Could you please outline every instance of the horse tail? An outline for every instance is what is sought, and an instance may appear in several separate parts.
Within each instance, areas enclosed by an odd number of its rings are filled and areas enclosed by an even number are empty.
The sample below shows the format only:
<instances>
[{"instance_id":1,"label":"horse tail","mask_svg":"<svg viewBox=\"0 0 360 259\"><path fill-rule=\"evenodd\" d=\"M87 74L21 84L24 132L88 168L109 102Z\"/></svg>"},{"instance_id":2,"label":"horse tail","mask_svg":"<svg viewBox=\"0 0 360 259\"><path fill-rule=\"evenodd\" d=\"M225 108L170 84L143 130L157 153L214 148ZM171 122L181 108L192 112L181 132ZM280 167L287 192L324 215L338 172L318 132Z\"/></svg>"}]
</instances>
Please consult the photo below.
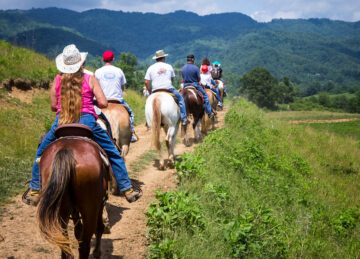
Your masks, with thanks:
<instances>
[{"instance_id":1,"label":"horse tail","mask_svg":"<svg viewBox=\"0 0 360 259\"><path fill-rule=\"evenodd\" d=\"M159 102L158 98L155 97L153 101L153 106L152 104L153 112L152 130L152 134L153 142L157 150L159 150L161 149L160 138L161 120L160 102Z\"/></svg>"},{"instance_id":2,"label":"horse tail","mask_svg":"<svg viewBox=\"0 0 360 259\"><path fill-rule=\"evenodd\" d=\"M60 209L63 197L67 190L71 180L71 176L75 171L75 159L72 151L64 148L58 151L55 156L52 165L50 177L41 196L37 213L37 217L40 230L43 237L51 243L57 245L64 251L69 254L71 254L70 246L72 243L66 235L64 235L64 231L62 227L63 220L60 216Z\"/></svg>"}]
</instances>

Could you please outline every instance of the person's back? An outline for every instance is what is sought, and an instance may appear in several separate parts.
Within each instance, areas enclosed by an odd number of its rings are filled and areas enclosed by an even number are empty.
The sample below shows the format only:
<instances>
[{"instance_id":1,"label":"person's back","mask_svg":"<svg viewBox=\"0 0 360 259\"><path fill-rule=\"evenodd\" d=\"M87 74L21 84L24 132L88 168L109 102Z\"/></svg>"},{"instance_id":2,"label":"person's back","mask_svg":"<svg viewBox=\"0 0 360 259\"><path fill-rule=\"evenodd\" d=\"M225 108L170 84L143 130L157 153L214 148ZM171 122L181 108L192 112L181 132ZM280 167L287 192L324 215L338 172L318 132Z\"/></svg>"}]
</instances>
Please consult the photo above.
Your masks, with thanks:
<instances>
[{"instance_id":1,"label":"person's back","mask_svg":"<svg viewBox=\"0 0 360 259\"><path fill-rule=\"evenodd\" d=\"M191 63L188 63L184 65L182 69L182 75L184 82L184 84L191 83L198 83L200 80L200 75L199 68L195 65Z\"/></svg>"},{"instance_id":2,"label":"person's back","mask_svg":"<svg viewBox=\"0 0 360 259\"><path fill-rule=\"evenodd\" d=\"M173 69L171 65L164 62L156 62L148 68L145 77L146 80L150 80L151 82L152 87L152 91L160 89L168 89L172 87L172 78L174 78L175 74Z\"/></svg>"},{"instance_id":3,"label":"person's back","mask_svg":"<svg viewBox=\"0 0 360 259\"><path fill-rule=\"evenodd\" d=\"M105 65L95 71L95 76L99 82L102 89L107 99L115 99L121 101L123 100L123 94L122 85L126 85L126 79L122 70L119 68L112 65Z\"/></svg>"}]
</instances>

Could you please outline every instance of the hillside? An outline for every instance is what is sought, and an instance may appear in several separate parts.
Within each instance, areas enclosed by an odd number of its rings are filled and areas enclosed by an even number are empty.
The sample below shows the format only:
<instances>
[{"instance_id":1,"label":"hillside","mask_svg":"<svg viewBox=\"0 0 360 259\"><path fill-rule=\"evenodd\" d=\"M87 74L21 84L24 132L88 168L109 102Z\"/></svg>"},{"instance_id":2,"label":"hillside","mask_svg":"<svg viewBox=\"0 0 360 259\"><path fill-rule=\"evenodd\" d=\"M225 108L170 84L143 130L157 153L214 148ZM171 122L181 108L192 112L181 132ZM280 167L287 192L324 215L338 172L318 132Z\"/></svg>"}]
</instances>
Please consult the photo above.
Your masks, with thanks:
<instances>
[{"instance_id":1,"label":"hillside","mask_svg":"<svg viewBox=\"0 0 360 259\"><path fill-rule=\"evenodd\" d=\"M345 88L359 87L360 77L359 69L360 59L360 47L358 43L360 38L360 22L347 22L324 19L297 19L293 20L283 19L278 19L268 23L259 23L242 13L228 13L200 16L194 13L181 11L165 14L126 12L97 9L80 12L56 8L34 9L24 11L16 10L0 12L0 24L6 24L6 27L13 26L17 35L11 34L8 29L0 31L0 37L14 39L14 43L40 51L53 58L57 50L61 49L60 45L72 42L78 42L93 55L101 55L105 45L121 52L130 52L136 55L141 63L148 64L152 62L151 58L157 49L163 49L170 54L167 61L173 64L178 63L184 63L187 54L194 53L198 60L207 55L212 61L217 59L222 63L225 72L231 72L239 76L247 72L255 66L261 66L266 68L279 78L287 76L301 87L305 87L313 82L326 82L330 80L340 87Z\"/></svg>"},{"instance_id":2,"label":"hillside","mask_svg":"<svg viewBox=\"0 0 360 259\"><path fill-rule=\"evenodd\" d=\"M35 81L48 80L53 78L57 70L56 70L54 62L41 55L38 54L33 51L23 48L16 47L5 41L0 41L0 81L11 78L13 79L20 78Z\"/></svg>"}]
</instances>

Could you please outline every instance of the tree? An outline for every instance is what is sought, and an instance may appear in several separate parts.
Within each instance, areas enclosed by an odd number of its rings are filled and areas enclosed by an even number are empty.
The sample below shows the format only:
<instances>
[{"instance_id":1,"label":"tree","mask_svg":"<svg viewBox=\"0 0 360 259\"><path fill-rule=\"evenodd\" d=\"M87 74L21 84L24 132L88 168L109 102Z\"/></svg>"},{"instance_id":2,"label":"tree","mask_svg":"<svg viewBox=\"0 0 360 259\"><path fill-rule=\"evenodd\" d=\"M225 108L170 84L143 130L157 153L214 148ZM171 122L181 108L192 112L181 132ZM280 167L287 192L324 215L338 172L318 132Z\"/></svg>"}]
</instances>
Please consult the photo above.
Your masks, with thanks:
<instances>
[{"instance_id":1,"label":"tree","mask_svg":"<svg viewBox=\"0 0 360 259\"><path fill-rule=\"evenodd\" d=\"M324 106L326 107L330 107L331 103L329 95L327 92L323 92L319 94L319 104Z\"/></svg>"},{"instance_id":2,"label":"tree","mask_svg":"<svg viewBox=\"0 0 360 259\"><path fill-rule=\"evenodd\" d=\"M271 74L267 69L260 67L255 67L240 79L241 83L240 94L244 95L251 101L258 105L260 108L265 107L271 109L275 109L275 104L278 100L278 80L274 77Z\"/></svg>"},{"instance_id":3,"label":"tree","mask_svg":"<svg viewBox=\"0 0 360 259\"><path fill-rule=\"evenodd\" d=\"M130 88L136 90L142 90L142 82L140 82L140 77L139 74L136 74L136 66L138 61L137 60L136 56L131 54L132 53L121 53L118 57L114 62L113 65L118 67L122 69L125 75L127 83L126 84L127 88ZM143 77L142 79L141 81L143 81Z\"/></svg>"},{"instance_id":4,"label":"tree","mask_svg":"<svg viewBox=\"0 0 360 259\"><path fill-rule=\"evenodd\" d=\"M281 103L287 104L293 102L295 97L299 95L299 91L298 90L290 81L288 77L284 77L282 82L279 83L277 91L278 93L278 102Z\"/></svg>"}]
</instances>

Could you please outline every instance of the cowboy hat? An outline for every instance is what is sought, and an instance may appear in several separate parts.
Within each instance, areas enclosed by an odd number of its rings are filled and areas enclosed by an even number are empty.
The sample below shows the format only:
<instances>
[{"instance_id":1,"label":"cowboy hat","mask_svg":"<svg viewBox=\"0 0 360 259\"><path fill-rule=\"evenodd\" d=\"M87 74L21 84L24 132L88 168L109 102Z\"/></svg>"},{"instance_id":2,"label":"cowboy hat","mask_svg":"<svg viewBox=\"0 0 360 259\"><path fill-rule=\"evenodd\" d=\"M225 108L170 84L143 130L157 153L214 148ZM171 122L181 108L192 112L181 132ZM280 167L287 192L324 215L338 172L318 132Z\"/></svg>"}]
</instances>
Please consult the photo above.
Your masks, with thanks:
<instances>
[{"instance_id":1,"label":"cowboy hat","mask_svg":"<svg viewBox=\"0 0 360 259\"><path fill-rule=\"evenodd\" d=\"M161 58L169 55L167 54L165 54L163 50L158 50L157 52L156 50L155 56L151 59L156 59Z\"/></svg>"},{"instance_id":2,"label":"cowboy hat","mask_svg":"<svg viewBox=\"0 0 360 259\"><path fill-rule=\"evenodd\" d=\"M79 51L74 44L71 44L66 46L63 50L63 52L56 57L56 65L58 70L63 73L71 74L77 72L86 60L86 58L88 54L87 52L79 52Z\"/></svg>"}]
</instances>

